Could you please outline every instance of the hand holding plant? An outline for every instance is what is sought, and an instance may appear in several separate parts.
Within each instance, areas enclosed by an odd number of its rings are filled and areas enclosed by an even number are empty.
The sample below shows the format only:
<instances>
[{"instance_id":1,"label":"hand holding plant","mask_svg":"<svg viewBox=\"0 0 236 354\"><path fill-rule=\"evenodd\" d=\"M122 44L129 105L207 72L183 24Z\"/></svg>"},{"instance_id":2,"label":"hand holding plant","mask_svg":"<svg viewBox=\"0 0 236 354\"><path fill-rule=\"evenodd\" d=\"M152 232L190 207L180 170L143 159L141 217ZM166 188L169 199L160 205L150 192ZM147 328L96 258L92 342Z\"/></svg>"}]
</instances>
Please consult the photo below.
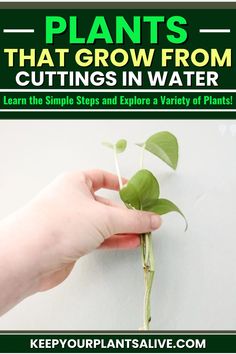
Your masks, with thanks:
<instances>
[{"instance_id":1,"label":"hand holding plant","mask_svg":"<svg viewBox=\"0 0 236 354\"><path fill-rule=\"evenodd\" d=\"M101 170L92 170L82 172L72 172L61 175L41 191L41 193L25 206L0 222L0 237L1 241L0 256L0 272L0 287L5 290L0 292L0 315L8 310L26 297L40 291L51 289L65 280L70 273L76 261L81 257L97 248L120 249L137 247L140 243L138 233L153 231L160 226L160 218L147 212L129 210L119 204L98 196L97 191L102 188L116 190L120 189L117 176Z\"/></svg>"}]
</instances>

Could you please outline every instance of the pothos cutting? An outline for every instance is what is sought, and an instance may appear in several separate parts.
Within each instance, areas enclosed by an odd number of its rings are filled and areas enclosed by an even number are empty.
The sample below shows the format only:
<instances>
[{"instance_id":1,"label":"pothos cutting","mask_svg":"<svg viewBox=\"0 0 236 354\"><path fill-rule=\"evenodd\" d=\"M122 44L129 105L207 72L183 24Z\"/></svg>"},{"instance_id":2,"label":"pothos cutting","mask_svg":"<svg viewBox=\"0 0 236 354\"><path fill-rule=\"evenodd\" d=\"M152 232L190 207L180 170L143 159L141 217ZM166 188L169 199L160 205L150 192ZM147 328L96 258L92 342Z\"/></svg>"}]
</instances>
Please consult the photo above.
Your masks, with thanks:
<instances>
[{"instance_id":1,"label":"pothos cutting","mask_svg":"<svg viewBox=\"0 0 236 354\"><path fill-rule=\"evenodd\" d=\"M123 185L118 161L118 154L122 153L126 150L127 142L125 139L121 139L114 144L106 142L102 143L113 150L116 169L119 181L120 189L119 194L121 199L125 204L127 208L152 212L162 215L171 212L177 212L182 215L185 221L186 225L185 229L187 229L187 222L185 217L178 207L171 201L160 197L160 187L157 179L150 170L144 169L144 155L145 151L148 151L156 156L166 163L170 167L175 170L177 168L178 160L178 142L175 136L169 132L163 131L155 134L148 138L144 143L136 144L141 150L140 157L140 168L127 183L128 184ZM155 269L152 235L151 233L146 233L141 235L141 247L142 263L144 274L145 291L144 298L143 330L147 330L150 328L151 316L151 293Z\"/></svg>"}]
</instances>

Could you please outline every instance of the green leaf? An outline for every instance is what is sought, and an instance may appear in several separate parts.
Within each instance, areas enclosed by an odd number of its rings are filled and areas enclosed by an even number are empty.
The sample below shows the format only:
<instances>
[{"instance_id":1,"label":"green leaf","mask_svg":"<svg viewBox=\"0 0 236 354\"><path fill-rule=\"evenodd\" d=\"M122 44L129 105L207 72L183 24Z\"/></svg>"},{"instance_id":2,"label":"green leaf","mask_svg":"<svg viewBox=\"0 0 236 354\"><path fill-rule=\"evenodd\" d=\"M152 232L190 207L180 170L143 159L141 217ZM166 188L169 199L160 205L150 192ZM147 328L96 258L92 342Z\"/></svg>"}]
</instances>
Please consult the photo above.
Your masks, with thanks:
<instances>
[{"instance_id":1,"label":"green leaf","mask_svg":"<svg viewBox=\"0 0 236 354\"><path fill-rule=\"evenodd\" d=\"M143 144L136 144L139 146L144 147L144 148L158 157L172 168L176 169L178 162L178 143L176 137L172 134L166 131L162 131L164 132L159 132L155 134L148 138L146 142Z\"/></svg>"},{"instance_id":2,"label":"green leaf","mask_svg":"<svg viewBox=\"0 0 236 354\"><path fill-rule=\"evenodd\" d=\"M170 200L164 199L159 199L155 200L151 200L149 201L149 205L146 205L146 209L143 210L154 212L160 215L162 215L171 212L178 212L184 219L186 224L185 231L187 230L188 224L186 218L179 208L172 202Z\"/></svg>"},{"instance_id":3,"label":"green leaf","mask_svg":"<svg viewBox=\"0 0 236 354\"><path fill-rule=\"evenodd\" d=\"M143 169L138 171L120 191L120 196L122 200L128 207L131 206L136 209L141 210L146 210L146 205L148 205L150 200L158 199L159 195L159 185L157 180L151 172L147 170Z\"/></svg>"},{"instance_id":4,"label":"green leaf","mask_svg":"<svg viewBox=\"0 0 236 354\"><path fill-rule=\"evenodd\" d=\"M120 153L124 152L127 146L127 141L124 139L120 139L122 140L117 141L116 145L115 143L116 152L119 153Z\"/></svg>"}]
</instances>

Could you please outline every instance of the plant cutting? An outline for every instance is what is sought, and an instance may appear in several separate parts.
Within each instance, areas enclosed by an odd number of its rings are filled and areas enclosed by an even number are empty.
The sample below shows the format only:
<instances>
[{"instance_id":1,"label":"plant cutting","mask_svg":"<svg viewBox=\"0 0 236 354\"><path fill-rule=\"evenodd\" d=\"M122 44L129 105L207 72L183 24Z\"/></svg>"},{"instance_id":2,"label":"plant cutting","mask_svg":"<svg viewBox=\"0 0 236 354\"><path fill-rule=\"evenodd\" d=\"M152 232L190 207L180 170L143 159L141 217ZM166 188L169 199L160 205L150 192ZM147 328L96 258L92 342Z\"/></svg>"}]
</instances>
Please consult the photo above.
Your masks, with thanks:
<instances>
[{"instance_id":1,"label":"plant cutting","mask_svg":"<svg viewBox=\"0 0 236 354\"><path fill-rule=\"evenodd\" d=\"M177 206L171 201L160 197L160 187L157 179L152 172L144 168L144 155L146 150L160 159L174 170L177 168L178 160L178 141L174 135L167 131L163 131L155 134L148 138L144 143L136 144L140 150L140 168L131 178L127 184L123 185L118 160L118 155L126 150L127 142L124 138L114 144L107 142L102 143L113 150L114 157L117 175L119 180L120 189L119 194L121 199L127 208L152 212L161 215L171 212L177 212L184 218L186 226L185 231L187 228L187 222L185 216ZM149 330L151 319L151 292L155 270L152 233L140 234L142 263L144 274L144 281L145 287L143 313L143 330Z\"/></svg>"}]
</instances>

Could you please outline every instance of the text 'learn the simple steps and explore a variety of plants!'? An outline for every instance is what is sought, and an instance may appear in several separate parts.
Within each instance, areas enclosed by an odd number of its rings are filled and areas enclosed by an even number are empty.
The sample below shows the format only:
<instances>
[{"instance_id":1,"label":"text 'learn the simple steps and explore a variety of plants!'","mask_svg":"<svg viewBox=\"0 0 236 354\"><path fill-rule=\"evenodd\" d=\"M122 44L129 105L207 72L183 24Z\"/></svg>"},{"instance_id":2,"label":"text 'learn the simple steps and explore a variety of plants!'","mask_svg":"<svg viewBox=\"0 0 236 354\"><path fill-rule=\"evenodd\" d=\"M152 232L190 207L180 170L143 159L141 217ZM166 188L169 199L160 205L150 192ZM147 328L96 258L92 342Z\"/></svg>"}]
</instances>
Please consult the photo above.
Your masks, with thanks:
<instances>
[{"instance_id":1,"label":"text 'learn the simple steps and explore a variety of plants!'","mask_svg":"<svg viewBox=\"0 0 236 354\"><path fill-rule=\"evenodd\" d=\"M160 188L157 178L148 170L144 168L143 163L145 151L148 151L158 157L174 170L177 168L178 160L178 142L175 136L169 132L163 131L155 134L148 138L145 143L139 144L135 144L141 149L140 162L140 170L138 170L128 182L127 184L123 185L118 160L118 155L126 150L127 142L125 139L121 139L115 144L104 142L103 144L113 150L117 175L119 180L120 189L119 193L121 199L125 204L127 208L152 212L161 215L171 212L177 212L182 215L185 221L187 230L187 222L185 217L178 207L171 201L167 199L160 198ZM142 264L144 272L145 291L144 298L144 309L142 330L147 330L150 328L151 316L151 292L155 269L154 263L153 242L151 233L146 233L141 235L141 244Z\"/></svg>"}]
</instances>

